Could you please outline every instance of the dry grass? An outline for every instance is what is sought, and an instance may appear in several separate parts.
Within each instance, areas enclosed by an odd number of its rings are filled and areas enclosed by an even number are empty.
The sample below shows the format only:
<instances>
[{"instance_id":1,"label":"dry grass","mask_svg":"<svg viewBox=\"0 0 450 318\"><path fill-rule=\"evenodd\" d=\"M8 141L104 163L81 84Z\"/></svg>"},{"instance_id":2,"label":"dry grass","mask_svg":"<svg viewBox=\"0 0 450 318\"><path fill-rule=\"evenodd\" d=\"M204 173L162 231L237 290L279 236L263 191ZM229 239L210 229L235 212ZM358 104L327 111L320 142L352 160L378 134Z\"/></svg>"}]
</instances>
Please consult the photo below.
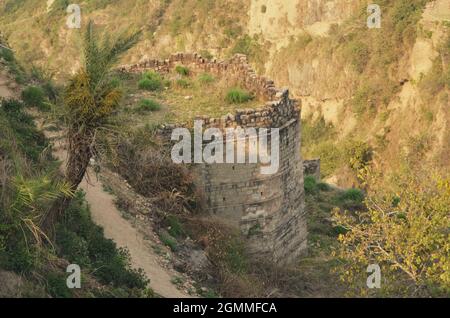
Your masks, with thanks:
<instances>
[{"instance_id":1,"label":"dry grass","mask_svg":"<svg viewBox=\"0 0 450 318\"><path fill-rule=\"evenodd\" d=\"M205 83L202 79L203 74L181 77L177 73L172 73L164 76L165 89L153 92L141 90L137 88L138 75L129 75L124 78L123 84L128 94L124 104L123 115L128 118L131 126L138 126L146 124L157 124L166 122L171 123L190 123L196 116L203 115L207 115L211 117L219 117L230 113L234 113L236 109L249 108L255 108L263 105L262 101L255 99L239 104L230 103L226 101L227 92L231 88L239 86L236 82L230 82L223 79L214 78L213 82ZM162 105L161 110L146 114L133 115L132 111L142 98L152 99Z\"/></svg>"}]
</instances>

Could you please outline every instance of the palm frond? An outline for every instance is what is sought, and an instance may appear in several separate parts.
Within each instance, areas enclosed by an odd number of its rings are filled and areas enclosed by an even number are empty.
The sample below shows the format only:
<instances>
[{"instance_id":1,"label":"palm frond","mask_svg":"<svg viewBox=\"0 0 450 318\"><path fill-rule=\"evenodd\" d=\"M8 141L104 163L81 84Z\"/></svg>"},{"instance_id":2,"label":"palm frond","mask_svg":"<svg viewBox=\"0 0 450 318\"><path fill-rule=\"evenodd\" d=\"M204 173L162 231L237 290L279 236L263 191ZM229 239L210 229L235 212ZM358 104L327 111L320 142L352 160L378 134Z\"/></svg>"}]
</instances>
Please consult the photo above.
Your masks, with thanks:
<instances>
[{"instance_id":1,"label":"palm frond","mask_svg":"<svg viewBox=\"0 0 450 318\"><path fill-rule=\"evenodd\" d=\"M92 91L96 90L104 84L104 80L113 66L118 60L120 56L136 44L141 34L141 31L130 33L132 34L123 34L112 41L108 36L105 36L102 42L100 42L95 34L95 28L93 22L89 21L85 34L84 40L85 68L91 82L90 87Z\"/></svg>"}]
</instances>

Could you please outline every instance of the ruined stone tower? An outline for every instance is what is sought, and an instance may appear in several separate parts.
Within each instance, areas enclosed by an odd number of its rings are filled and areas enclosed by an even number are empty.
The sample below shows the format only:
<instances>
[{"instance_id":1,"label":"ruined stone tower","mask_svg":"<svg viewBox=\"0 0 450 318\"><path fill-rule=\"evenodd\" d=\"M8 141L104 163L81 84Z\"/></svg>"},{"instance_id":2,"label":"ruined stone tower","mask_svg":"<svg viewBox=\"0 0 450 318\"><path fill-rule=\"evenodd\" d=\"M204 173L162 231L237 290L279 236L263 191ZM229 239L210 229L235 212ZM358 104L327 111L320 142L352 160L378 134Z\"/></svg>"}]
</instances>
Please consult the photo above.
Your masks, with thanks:
<instances>
[{"instance_id":1,"label":"ruined stone tower","mask_svg":"<svg viewBox=\"0 0 450 318\"><path fill-rule=\"evenodd\" d=\"M234 114L228 114L220 118L198 117L204 121L204 128L214 127L223 130L229 127L279 128L279 168L277 173L269 175L261 174L260 163L228 164L196 164L192 170L197 177L198 185L204 189L209 211L212 214L239 228L248 239L248 246L255 255L270 259L278 263L287 263L295 259L307 246L306 240L307 234L305 214L302 160L300 154L300 109L297 101L289 98L289 91L275 88L273 81L257 75L249 65L244 55L236 55L228 61L208 61L197 54L188 54L178 53L163 61L155 60L147 60L135 65L124 66L120 69L125 72L139 73L150 69L164 73L181 64L189 67L192 72L208 72L217 76L236 82L263 100L261 107L256 109L237 110ZM168 131L174 126L168 126Z\"/></svg>"}]
</instances>

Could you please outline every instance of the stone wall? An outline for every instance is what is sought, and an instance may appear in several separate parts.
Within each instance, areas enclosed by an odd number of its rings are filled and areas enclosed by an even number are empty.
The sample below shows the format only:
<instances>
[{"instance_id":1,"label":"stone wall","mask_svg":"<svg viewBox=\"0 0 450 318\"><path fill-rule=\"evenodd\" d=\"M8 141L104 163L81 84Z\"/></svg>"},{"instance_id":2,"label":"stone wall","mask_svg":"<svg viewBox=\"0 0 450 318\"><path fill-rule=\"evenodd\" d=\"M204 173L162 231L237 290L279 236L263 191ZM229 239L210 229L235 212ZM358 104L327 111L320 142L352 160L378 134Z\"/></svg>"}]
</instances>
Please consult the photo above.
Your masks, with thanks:
<instances>
[{"instance_id":1,"label":"stone wall","mask_svg":"<svg viewBox=\"0 0 450 318\"><path fill-rule=\"evenodd\" d=\"M278 90L274 87L274 82L262 76L258 76L248 63L246 55L236 54L231 59L224 61L220 61L216 59L208 60L195 53L177 53L171 55L168 59L162 60L150 59L144 60L137 64L129 65L124 65L119 68L119 71L130 73L141 73L147 70L154 70L161 73L166 73L173 69L175 66L180 65L190 66L190 70L196 72L208 72L222 78L239 81L241 85L250 91L254 92L257 96L269 100L275 100Z\"/></svg>"},{"instance_id":2,"label":"stone wall","mask_svg":"<svg viewBox=\"0 0 450 318\"><path fill-rule=\"evenodd\" d=\"M254 127L257 131L261 128L279 128L280 160L278 172L271 175L261 175L260 163L220 164L194 164L193 169L199 187L203 188L206 196L209 213L239 228L248 239L248 246L254 254L279 263L287 263L295 259L307 247L306 240L307 233L305 214L302 160L300 156L300 113L299 102L290 98L288 89L276 89L272 81L256 75L249 65L244 55L236 55L228 61L208 61L197 54L186 54L178 53L163 61L147 60L135 65L122 66L120 70L124 72L141 73L150 69L164 73L168 72L177 65L188 66L192 72L207 72L236 81L264 101L259 108L238 110L233 114L229 113L219 118L211 118L207 116L198 116L204 123L203 128L219 128L225 133L225 128L236 127L246 128ZM174 125L164 125L160 132L169 139ZM269 147L272 141L269 135ZM185 126L192 127L188 122ZM247 144L247 155L249 149Z\"/></svg>"}]
</instances>

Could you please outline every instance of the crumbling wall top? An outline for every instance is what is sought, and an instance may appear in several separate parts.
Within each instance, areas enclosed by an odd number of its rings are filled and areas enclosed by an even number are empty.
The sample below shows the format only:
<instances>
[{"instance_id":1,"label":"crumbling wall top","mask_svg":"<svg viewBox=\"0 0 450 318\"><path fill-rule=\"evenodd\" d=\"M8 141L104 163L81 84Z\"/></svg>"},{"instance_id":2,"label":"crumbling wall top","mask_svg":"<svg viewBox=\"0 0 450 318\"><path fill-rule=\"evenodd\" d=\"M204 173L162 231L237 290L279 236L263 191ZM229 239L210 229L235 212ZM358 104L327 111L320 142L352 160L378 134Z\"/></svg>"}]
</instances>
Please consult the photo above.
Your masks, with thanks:
<instances>
[{"instance_id":1,"label":"crumbling wall top","mask_svg":"<svg viewBox=\"0 0 450 318\"><path fill-rule=\"evenodd\" d=\"M209 72L219 77L237 81L245 88L262 100L262 106L255 109L238 109L233 113L229 113L219 118L214 118L204 115L195 117L198 119L202 119L206 127L215 127L219 128L234 127L238 126L243 127L279 127L293 118L299 118L299 101L289 98L289 90L276 88L273 81L261 76L257 75L248 62L246 55L240 54L236 54L228 60L206 59L197 53L174 53L166 60L146 59L136 64L130 65L124 65L119 68L119 71L129 73L141 73L147 70L153 70L162 73L168 73L175 67L180 64L190 66L194 72ZM167 128L172 128L170 124Z\"/></svg>"}]
</instances>

